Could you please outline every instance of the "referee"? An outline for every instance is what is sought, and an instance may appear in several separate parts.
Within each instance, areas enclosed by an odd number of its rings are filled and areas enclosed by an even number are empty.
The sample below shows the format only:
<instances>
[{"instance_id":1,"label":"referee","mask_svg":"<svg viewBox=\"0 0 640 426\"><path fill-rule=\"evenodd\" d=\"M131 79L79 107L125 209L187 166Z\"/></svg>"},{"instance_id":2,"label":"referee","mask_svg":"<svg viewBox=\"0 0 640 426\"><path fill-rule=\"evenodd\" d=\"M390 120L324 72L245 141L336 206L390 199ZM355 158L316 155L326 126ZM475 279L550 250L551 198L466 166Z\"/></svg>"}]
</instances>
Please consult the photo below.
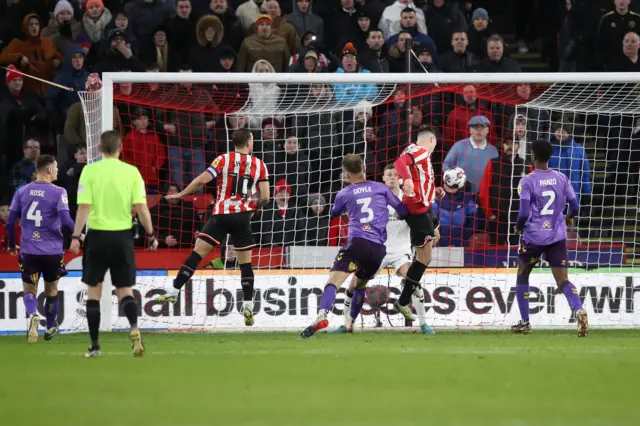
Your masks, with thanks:
<instances>
[{"instance_id":1,"label":"referee","mask_svg":"<svg viewBox=\"0 0 640 426\"><path fill-rule=\"evenodd\" d=\"M118 133L114 131L107 131L100 136L99 149L103 157L101 161L85 166L80 177L77 200L78 206L76 222L70 250L77 255L80 250L80 235L88 221L89 228L84 243L83 271L82 280L88 287L88 298L86 306L86 313L91 341L91 346L85 356L87 358L100 356L100 347L98 338L100 319L100 301L104 277L107 271L111 271L111 278L116 291L122 312L126 315L131 327L130 335L134 356L143 356L144 350L141 336L137 326L137 305L132 289L135 283L136 270L131 211L134 206L138 216L147 233L149 250L155 250L158 245L153 229L149 210L146 201L144 182L137 168L119 160L122 142Z\"/></svg>"}]
</instances>

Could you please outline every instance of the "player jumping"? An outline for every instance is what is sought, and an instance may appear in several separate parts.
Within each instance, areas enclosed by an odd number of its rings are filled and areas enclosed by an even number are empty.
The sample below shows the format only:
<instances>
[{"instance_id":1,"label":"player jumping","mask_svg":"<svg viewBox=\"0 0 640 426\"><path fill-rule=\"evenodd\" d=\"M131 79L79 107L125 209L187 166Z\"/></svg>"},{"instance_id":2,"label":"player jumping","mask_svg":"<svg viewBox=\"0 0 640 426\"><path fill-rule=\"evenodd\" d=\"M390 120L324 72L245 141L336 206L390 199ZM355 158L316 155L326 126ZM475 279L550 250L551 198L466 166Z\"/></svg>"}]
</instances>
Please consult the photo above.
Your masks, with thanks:
<instances>
[{"instance_id":1,"label":"player jumping","mask_svg":"<svg viewBox=\"0 0 640 426\"><path fill-rule=\"evenodd\" d=\"M23 282L24 294L23 298L28 320L27 342L36 342L38 338L38 330L40 318L37 312L37 287L41 274L44 280L46 297L44 306L46 322L45 340L49 341L59 332L57 317L59 303L57 291L58 280L67 274L64 262L62 227L71 234L74 228L74 223L69 213L67 191L51 183L57 179L58 167L55 158L49 155L41 155L36 160L36 181L21 187L16 193L12 201L6 228L10 255L17 255L19 249L19 264ZM15 220L20 219L21 232L20 247L15 246Z\"/></svg>"},{"instance_id":2,"label":"player jumping","mask_svg":"<svg viewBox=\"0 0 640 426\"><path fill-rule=\"evenodd\" d=\"M156 296L155 301L176 303L181 289L192 276L203 258L217 245L226 240L227 233L231 236L234 243L241 275L241 284L244 296L243 311L245 325L250 326L254 324L253 308L254 274L252 267L252 249L255 245L249 221L254 211L267 204L270 196L267 170L265 164L259 159L251 155L253 148L253 136L248 129L240 129L233 132L232 139L235 150L217 157L206 171L196 178L180 193L165 196L169 199L180 199L198 190L213 179L217 179L217 199L214 206L213 214L199 234L194 249L180 269L173 283L173 288L168 290L165 295ZM250 197L256 192L257 186L259 191L259 198L256 204Z\"/></svg>"},{"instance_id":3,"label":"player jumping","mask_svg":"<svg viewBox=\"0 0 640 426\"><path fill-rule=\"evenodd\" d=\"M577 289L569 280L567 268L567 226L573 227L573 217L579 212L579 204L570 181L565 175L558 171L549 169L548 162L553 152L553 148L549 141L537 140L531 144L531 158L534 165L534 171L521 179L518 189L520 197L520 205L516 228L522 234L517 273L516 296L521 316L521 320L511 328L511 332L529 334L532 330L529 320L529 302L528 298L530 293L529 276L543 254L549 263L558 288L562 290L578 322L578 337L585 337L588 333L588 324L587 313L583 308ZM565 219L563 212L568 201L569 207L568 213Z\"/></svg>"},{"instance_id":4,"label":"player jumping","mask_svg":"<svg viewBox=\"0 0 640 426\"><path fill-rule=\"evenodd\" d=\"M407 208L389 188L378 182L367 181L365 178L362 158L354 153L344 157L342 163L345 178L352 184L338 192L331 213L331 218L347 213L349 218L349 233L347 242L340 250L335 260L322 295L317 319L301 333L301 338L309 338L319 330L328 327L328 315L335 301L337 290L351 274L355 272L355 287L350 312L352 318L356 318L365 302L365 289L368 281L375 276L386 253L385 243L387 238L388 206L392 206L401 218L408 214Z\"/></svg>"},{"instance_id":5,"label":"player jumping","mask_svg":"<svg viewBox=\"0 0 640 426\"><path fill-rule=\"evenodd\" d=\"M385 245L387 248L387 253L381 264L381 269L388 268L392 268L396 271L396 275L405 278L411 264L412 254L410 239L410 230L408 224L403 220L398 218L393 207L388 206L387 241ZM356 319L351 316L350 308L356 284L356 278L353 276L345 296L344 309L345 325L339 327L332 333L348 333L353 332L353 323ZM436 333L426 324L426 316L424 304L424 295L420 298L419 293L416 288L412 297L420 325L421 330L426 334L432 334ZM383 177L383 181L392 192L400 199L402 194L395 165L391 164L385 167Z\"/></svg>"},{"instance_id":6,"label":"player jumping","mask_svg":"<svg viewBox=\"0 0 640 426\"><path fill-rule=\"evenodd\" d=\"M415 249L415 257L405 275L402 292L398 300L394 305L395 309L408 320L415 321L415 317L410 309L412 295L419 299L415 306L417 310L424 309L424 293L421 286L420 281L432 259L432 248L439 238L439 218L430 210L437 195L443 194L443 189L435 187L435 179L430 157L436 146L437 140L435 131L428 127L422 127L418 133L417 143L409 145L404 152L394 163L397 173L403 181L402 185L404 194L403 201L410 213L406 220L409 227L411 244Z\"/></svg>"}]
</instances>

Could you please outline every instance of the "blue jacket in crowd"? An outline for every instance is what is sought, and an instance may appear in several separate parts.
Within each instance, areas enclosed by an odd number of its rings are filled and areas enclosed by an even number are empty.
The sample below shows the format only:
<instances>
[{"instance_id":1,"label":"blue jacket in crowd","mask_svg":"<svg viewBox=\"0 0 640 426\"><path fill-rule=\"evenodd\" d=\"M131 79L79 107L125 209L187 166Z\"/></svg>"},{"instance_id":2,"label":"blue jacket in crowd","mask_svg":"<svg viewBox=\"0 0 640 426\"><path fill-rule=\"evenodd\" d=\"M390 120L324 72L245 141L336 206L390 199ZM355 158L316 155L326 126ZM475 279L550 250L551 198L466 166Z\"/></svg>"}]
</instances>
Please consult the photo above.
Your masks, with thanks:
<instances>
[{"instance_id":1,"label":"blue jacket in crowd","mask_svg":"<svg viewBox=\"0 0 640 426\"><path fill-rule=\"evenodd\" d=\"M559 143L553 135L551 141L553 148L553 154L549 162L549 167L560 171L568 177L579 200L582 194L592 194L591 171L589 161L583 146L572 139Z\"/></svg>"},{"instance_id":2,"label":"blue jacket in crowd","mask_svg":"<svg viewBox=\"0 0 640 426\"><path fill-rule=\"evenodd\" d=\"M446 193L443 199L437 201L433 204L432 209L433 213L440 218L440 233L441 237L440 244L441 247L453 246L460 247L471 237L474 231L476 208L476 202L474 194L469 191L470 187L467 183L465 190L460 190L454 194Z\"/></svg>"},{"instance_id":3,"label":"blue jacket in crowd","mask_svg":"<svg viewBox=\"0 0 640 426\"><path fill-rule=\"evenodd\" d=\"M483 174L487 164L492 159L498 157L498 152L495 146L488 142L484 149L474 148L471 144L470 137L456 142L450 150L445 159L443 165L443 171L451 169L455 167L461 167L465 172L467 178L467 182L471 184L471 191L475 193L479 192Z\"/></svg>"},{"instance_id":4,"label":"blue jacket in crowd","mask_svg":"<svg viewBox=\"0 0 640 426\"><path fill-rule=\"evenodd\" d=\"M336 84L334 87L336 101L340 104L345 105L356 106L357 103L363 100L373 101L377 95L378 91L376 84ZM360 66L359 73L370 73L370 71L361 67ZM336 71L336 73L343 73L346 71L340 66Z\"/></svg>"},{"instance_id":5,"label":"blue jacket in crowd","mask_svg":"<svg viewBox=\"0 0 640 426\"><path fill-rule=\"evenodd\" d=\"M50 87L45 97L45 106L48 112L53 116L57 112L63 117L65 117L68 109L73 103L79 100L77 92L85 90L85 84L88 77L88 73L84 67L80 70L74 69L71 64L71 58L74 53L83 53L80 46L74 44L69 49L62 69L55 78L54 82L61 85L72 88L73 92L69 91L53 86Z\"/></svg>"}]
</instances>

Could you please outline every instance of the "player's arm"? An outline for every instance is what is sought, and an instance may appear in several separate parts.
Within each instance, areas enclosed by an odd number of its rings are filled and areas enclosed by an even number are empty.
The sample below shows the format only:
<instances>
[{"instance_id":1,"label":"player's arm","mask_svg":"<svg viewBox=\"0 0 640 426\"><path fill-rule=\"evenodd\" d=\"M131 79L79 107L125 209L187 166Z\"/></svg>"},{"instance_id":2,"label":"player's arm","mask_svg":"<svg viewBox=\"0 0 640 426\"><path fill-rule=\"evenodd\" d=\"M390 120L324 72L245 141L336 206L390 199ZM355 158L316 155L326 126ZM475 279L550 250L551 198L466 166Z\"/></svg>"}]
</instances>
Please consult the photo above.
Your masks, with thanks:
<instances>
[{"instance_id":1,"label":"player's arm","mask_svg":"<svg viewBox=\"0 0 640 426\"><path fill-rule=\"evenodd\" d=\"M92 203L91 175L91 171L87 166L83 170L79 180L77 200L78 205L74 229L72 235L72 239L77 240L81 240L81 232L85 228Z\"/></svg>"},{"instance_id":2,"label":"player's arm","mask_svg":"<svg viewBox=\"0 0 640 426\"><path fill-rule=\"evenodd\" d=\"M269 202L270 198L270 189L268 180L263 180L265 181L258 181L259 196L257 204L257 209L259 209L266 205Z\"/></svg>"},{"instance_id":3,"label":"player's arm","mask_svg":"<svg viewBox=\"0 0 640 426\"><path fill-rule=\"evenodd\" d=\"M388 204L392 206L396 212L399 218L404 218L408 216L409 212L406 206L401 201L389 188L385 188L385 194Z\"/></svg>"},{"instance_id":4,"label":"player's arm","mask_svg":"<svg viewBox=\"0 0 640 426\"><path fill-rule=\"evenodd\" d=\"M61 220L63 230L73 235L75 225L70 215L68 204L68 198L67 193L65 189L61 189L59 197L57 201L57 211L59 216Z\"/></svg>"},{"instance_id":5,"label":"player's arm","mask_svg":"<svg viewBox=\"0 0 640 426\"><path fill-rule=\"evenodd\" d=\"M516 224L516 228L517 232L521 233L524 229L527 220L529 216L531 197L531 190L530 186L526 180L522 179L519 184L518 188L518 192L520 196L520 205Z\"/></svg>"},{"instance_id":6,"label":"player's arm","mask_svg":"<svg viewBox=\"0 0 640 426\"><path fill-rule=\"evenodd\" d=\"M342 192L339 192L337 195L333 205L330 211L330 217L332 218L341 216L344 212L344 208L345 206L342 195Z\"/></svg>"},{"instance_id":7,"label":"player's arm","mask_svg":"<svg viewBox=\"0 0 640 426\"><path fill-rule=\"evenodd\" d=\"M566 186L567 200L569 207L566 217L566 222L567 226L573 228L573 219L578 213L580 209L579 203L571 182L570 182L567 177L566 182Z\"/></svg>"},{"instance_id":8,"label":"player's arm","mask_svg":"<svg viewBox=\"0 0 640 426\"><path fill-rule=\"evenodd\" d=\"M147 238L147 245L148 249L154 251L158 246L158 242L153 227L151 215L146 200L146 193L144 181L138 169L136 169L133 177L134 181L132 197L131 201L137 214L139 220L145 230Z\"/></svg>"},{"instance_id":9,"label":"player's arm","mask_svg":"<svg viewBox=\"0 0 640 426\"><path fill-rule=\"evenodd\" d=\"M203 187L208 183L213 180L214 176L209 172L208 168L207 170L194 179L184 190L177 194L173 195L168 195L164 197L167 199L181 199L186 196L194 193Z\"/></svg>"},{"instance_id":10,"label":"player's arm","mask_svg":"<svg viewBox=\"0 0 640 426\"><path fill-rule=\"evenodd\" d=\"M410 196L413 192L413 181L412 181L409 167L414 164L414 160L412 156L407 153L403 153L394 163L394 165L399 177L403 180L403 188L405 195Z\"/></svg>"}]
</instances>

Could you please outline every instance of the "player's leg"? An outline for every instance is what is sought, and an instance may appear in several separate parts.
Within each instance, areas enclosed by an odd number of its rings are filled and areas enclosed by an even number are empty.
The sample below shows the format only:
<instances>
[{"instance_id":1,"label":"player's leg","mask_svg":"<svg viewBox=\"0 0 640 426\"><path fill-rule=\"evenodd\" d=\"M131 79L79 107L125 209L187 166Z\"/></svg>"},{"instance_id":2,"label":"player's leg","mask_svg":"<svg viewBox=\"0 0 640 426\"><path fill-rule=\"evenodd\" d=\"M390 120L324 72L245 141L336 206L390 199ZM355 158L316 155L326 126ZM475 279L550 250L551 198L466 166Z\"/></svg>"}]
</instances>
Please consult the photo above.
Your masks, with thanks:
<instances>
[{"instance_id":1,"label":"player's leg","mask_svg":"<svg viewBox=\"0 0 640 426\"><path fill-rule=\"evenodd\" d=\"M426 319L425 298L422 286L419 284L414 288L411 300L412 298L412 303L415 309L420 328L424 334L435 334L434 330L426 324ZM405 278L412 263L410 260L411 256L407 254L404 257L403 261L397 269L396 271L396 275Z\"/></svg>"},{"instance_id":2,"label":"player's leg","mask_svg":"<svg viewBox=\"0 0 640 426\"><path fill-rule=\"evenodd\" d=\"M45 284L45 302L44 306L46 323L46 330L44 335L45 341L50 341L59 331L57 317L59 305L58 296L58 283L60 278L67 275L64 259L64 254L57 256L49 256L47 260L46 269L43 270L43 277Z\"/></svg>"},{"instance_id":3,"label":"player's leg","mask_svg":"<svg viewBox=\"0 0 640 426\"><path fill-rule=\"evenodd\" d=\"M349 286L345 292L344 306L343 310L344 324L333 330L328 333L335 334L342 334L347 332L347 327L353 323L350 314L351 306L354 293L356 286L356 278L354 274L349 282Z\"/></svg>"},{"instance_id":4,"label":"player's leg","mask_svg":"<svg viewBox=\"0 0 640 426\"><path fill-rule=\"evenodd\" d=\"M533 269L540 259L541 252L539 247L522 241L521 245L518 252L518 265L516 283L516 296L521 318L518 323L511 327L511 331L515 333L530 334L532 330L529 319L529 301L530 289L529 278Z\"/></svg>"},{"instance_id":5,"label":"player's leg","mask_svg":"<svg viewBox=\"0 0 640 426\"><path fill-rule=\"evenodd\" d=\"M235 214L229 218L230 225L229 232L235 247L237 253L238 263L241 274L241 284L243 291L243 304L242 311L244 318L244 322L246 326L251 326L255 323L254 316L254 274L252 266L252 250L255 244L251 227L251 221L252 211Z\"/></svg>"},{"instance_id":6,"label":"player's leg","mask_svg":"<svg viewBox=\"0 0 640 426\"><path fill-rule=\"evenodd\" d=\"M37 299L37 287L40 277L40 268L38 264L38 256L25 254L25 255L20 254L19 263L23 284L23 301L25 308L27 319L27 334L28 342L33 343L37 341L38 337L38 330L40 319L37 309L38 302Z\"/></svg>"},{"instance_id":7,"label":"player's leg","mask_svg":"<svg viewBox=\"0 0 640 426\"><path fill-rule=\"evenodd\" d=\"M104 231L92 231L90 230L85 238L84 251L82 259L82 282L88 286L86 308L86 315L91 343L90 347L85 355L86 358L96 357L100 356L99 332L100 316L100 301L102 293L102 284L109 265L109 259L111 256L110 247L111 239L105 236Z\"/></svg>"},{"instance_id":8,"label":"player's leg","mask_svg":"<svg viewBox=\"0 0 640 426\"><path fill-rule=\"evenodd\" d=\"M328 281L324 289L321 297L318 315L315 321L301 333L301 338L307 338L311 337L319 330L328 327L328 315L332 308L336 298L337 290L345 281L351 275L352 271L344 271L335 269L337 263L339 268L342 259L337 259L329 275Z\"/></svg>"}]
</instances>

